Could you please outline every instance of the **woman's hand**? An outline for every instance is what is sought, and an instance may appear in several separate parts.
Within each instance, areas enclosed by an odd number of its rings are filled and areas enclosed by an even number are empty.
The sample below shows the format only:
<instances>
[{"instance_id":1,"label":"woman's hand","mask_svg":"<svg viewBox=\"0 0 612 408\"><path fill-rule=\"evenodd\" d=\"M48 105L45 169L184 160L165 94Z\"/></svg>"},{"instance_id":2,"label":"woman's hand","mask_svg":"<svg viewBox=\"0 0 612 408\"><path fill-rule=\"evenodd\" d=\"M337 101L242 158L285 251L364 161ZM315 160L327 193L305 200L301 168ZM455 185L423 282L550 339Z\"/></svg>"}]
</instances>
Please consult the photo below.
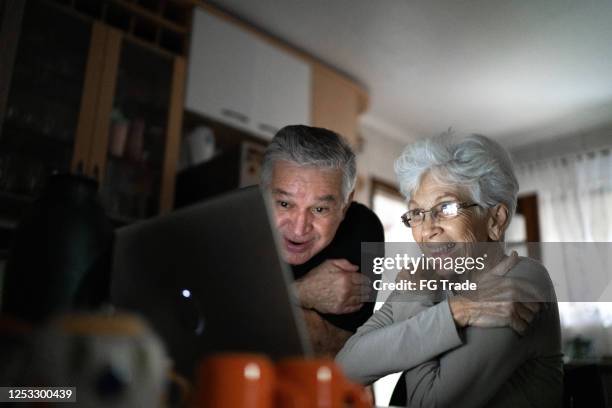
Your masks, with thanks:
<instances>
[{"instance_id":1,"label":"woman's hand","mask_svg":"<svg viewBox=\"0 0 612 408\"><path fill-rule=\"evenodd\" d=\"M518 263L518 257L515 252L507 257L484 275L478 282L478 287L476 291L453 297L449 301L451 312L456 323L460 327L472 326L479 327L510 327L520 334L525 332L542 306L540 302L545 300L542 295L532 283L522 279L504 277L506 273Z\"/></svg>"},{"instance_id":2,"label":"woman's hand","mask_svg":"<svg viewBox=\"0 0 612 408\"><path fill-rule=\"evenodd\" d=\"M452 315L456 323L460 327L470 326L487 328L496 327L510 327L521 335L525 332L540 308L540 304L535 302L501 301L492 300L490 301L474 301L462 296L457 296L449 300Z\"/></svg>"}]
</instances>

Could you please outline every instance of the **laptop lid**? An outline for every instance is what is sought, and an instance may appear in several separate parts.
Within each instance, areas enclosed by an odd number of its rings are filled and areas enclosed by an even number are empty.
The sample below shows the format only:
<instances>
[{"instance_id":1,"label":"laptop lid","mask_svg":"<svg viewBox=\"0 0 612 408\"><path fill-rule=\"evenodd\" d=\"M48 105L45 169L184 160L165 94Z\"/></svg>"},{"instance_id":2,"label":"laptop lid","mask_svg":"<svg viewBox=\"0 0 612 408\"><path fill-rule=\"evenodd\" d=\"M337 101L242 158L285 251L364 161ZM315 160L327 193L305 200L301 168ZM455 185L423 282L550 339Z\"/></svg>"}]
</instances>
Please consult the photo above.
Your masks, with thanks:
<instances>
[{"instance_id":1,"label":"laptop lid","mask_svg":"<svg viewBox=\"0 0 612 408\"><path fill-rule=\"evenodd\" d=\"M198 361L206 354L227 351L236 351L264 353L275 359L287 356L310 355L310 347L298 307L292 303L289 284L292 280L288 267L280 258L275 235L263 195L257 186L232 192L169 214L122 228L116 231L111 288L111 297L115 306L138 312L146 318L162 338L179 371L190 376Z\"/></svg>"}]
</instances>

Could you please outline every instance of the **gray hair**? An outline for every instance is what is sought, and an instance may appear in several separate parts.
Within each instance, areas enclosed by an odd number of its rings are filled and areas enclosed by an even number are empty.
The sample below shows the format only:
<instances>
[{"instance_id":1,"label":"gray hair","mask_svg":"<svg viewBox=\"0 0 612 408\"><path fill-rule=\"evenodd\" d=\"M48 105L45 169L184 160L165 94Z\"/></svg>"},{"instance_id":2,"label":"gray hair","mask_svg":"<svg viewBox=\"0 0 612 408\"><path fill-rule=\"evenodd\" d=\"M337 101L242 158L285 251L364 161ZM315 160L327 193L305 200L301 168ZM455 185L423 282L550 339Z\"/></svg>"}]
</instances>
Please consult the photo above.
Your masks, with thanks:
<instances>
[{"instance_id":1,"label":"gray hair","mask_svg":"<svg viewBox=\"0 0 612 408\"><path fill-rule=\"evenodd\" d=\"M408 200L418 187L426 173L431 172L434 177L442 182L465 187L472 200L484 208L490 208L500 203L505 204L508 208L510 221L516 209L517 202L518 184L509 153L498 143L484 136L474 134L459 140L448 132L439 136L428 138L407 146L395 163L395 170L402 193Z\"/></svg>"},{"instance_id":2,"label":"gray hair","mask_svg":"<svg viewBox=\"0 0 612 408\"><path fill-rule=\"evenodd\" d=\"M328 129L299 125L284 126L278 131L265 151L262 167L261 181L264 187L268 187L271 181L274 164L278 161L286 161L302 166L315 167L325 169L340 169L343 177L342 184L342 195L344 202L348 201L349 196L355 187L356 181L356 157L349 145L336 133Z\"/></svg>"}]
</instances>

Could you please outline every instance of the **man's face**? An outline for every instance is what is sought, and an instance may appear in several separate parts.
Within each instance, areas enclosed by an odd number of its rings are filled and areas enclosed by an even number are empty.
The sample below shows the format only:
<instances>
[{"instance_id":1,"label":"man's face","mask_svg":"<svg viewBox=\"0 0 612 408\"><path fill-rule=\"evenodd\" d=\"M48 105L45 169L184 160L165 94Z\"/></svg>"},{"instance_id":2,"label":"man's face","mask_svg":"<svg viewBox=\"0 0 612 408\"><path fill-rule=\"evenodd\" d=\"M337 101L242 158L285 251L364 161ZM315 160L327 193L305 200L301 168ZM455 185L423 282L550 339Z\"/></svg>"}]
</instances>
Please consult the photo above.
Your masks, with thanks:
<instances>
[{"instance_id":1,"label":"man's face","mask_svg":"<svg viewBox=\"0 0 612 408\"><path fill-rule=\"evenodd\" d=\"M327 246L333 239L348 205L344 205L342 198L342 174L341 170L321 169L314 167L302 167L286 161L279 161L274 164L270 186L269 186L273 204L276 227L280 234L282 241L282 251L285 261L293 265L303 264Z\"/></svg>"}]
</instances>

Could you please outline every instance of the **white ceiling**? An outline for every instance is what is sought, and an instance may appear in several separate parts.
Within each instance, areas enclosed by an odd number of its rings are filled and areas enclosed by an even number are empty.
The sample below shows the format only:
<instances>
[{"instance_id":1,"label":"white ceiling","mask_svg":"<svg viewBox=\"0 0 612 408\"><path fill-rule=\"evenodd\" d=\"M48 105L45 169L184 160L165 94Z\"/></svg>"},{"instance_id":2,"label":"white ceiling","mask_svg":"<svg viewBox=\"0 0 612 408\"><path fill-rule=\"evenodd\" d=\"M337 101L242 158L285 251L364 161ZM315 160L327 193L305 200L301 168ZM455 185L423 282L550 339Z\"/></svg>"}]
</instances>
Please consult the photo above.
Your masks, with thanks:
<instances>
[{"instance_id":1,"label":"white ceiling","mask_svg":"<svg viewBox=\"0 0 612 408\"><path fill-rule=\"evenodd\" d=\"M439 133L451 127L459 132L476 132L492 136L509 147L591 128L598 128L612 123L612 1L606 0L441 0L435 1L383 0L217 0L216 4L249 22L329 63L352 76L368 89L371 99L371 108L363 118L364 123L384 129L390 136L406 140Z\"/></svg>"}]
</instances>

